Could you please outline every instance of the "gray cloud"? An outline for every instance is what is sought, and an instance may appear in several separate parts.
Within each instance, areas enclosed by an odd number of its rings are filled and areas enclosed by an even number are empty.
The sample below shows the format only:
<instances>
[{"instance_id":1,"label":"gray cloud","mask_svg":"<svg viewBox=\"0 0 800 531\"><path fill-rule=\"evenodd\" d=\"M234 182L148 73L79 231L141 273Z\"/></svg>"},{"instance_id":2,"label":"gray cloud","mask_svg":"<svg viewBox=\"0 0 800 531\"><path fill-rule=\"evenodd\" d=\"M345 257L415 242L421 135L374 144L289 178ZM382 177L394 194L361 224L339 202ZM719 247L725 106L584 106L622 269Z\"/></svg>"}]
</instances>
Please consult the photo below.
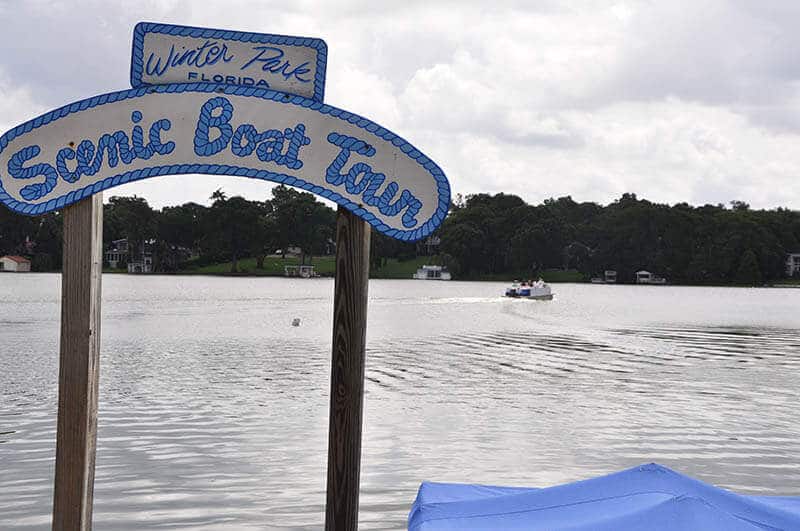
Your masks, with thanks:
<instances>
[{"instance_id":1,"label":"gray cloud","mask_svg":"<svg viewBox=\"0 0 800 531\"><path fill-rule=\"evenodd\" d=\"M722 0L536 2L512 1L311 2L195 2L181 0L123 3L92 1L66 2L0 2L0 48L7 51L0 59L0 127L10 127L53 107L102 92L127 88L133 24L141 20L322 37L330 47L326 101L376 120L416 144L447 171L455 192L504 191L520 194L529 201L570 194L581 200L610 201L626 190L658 201L716 203L742 198L757 207L800 206L800 149L800 31L800 4L793 0L762 2ZM269 186L235 179L193 176L167 178L129 185L117 193L139 193L158 206L191 200L204 202L216 187L251 197L267 197Z\"/></svg>"},{"instance_id":2,"label":"gray cloud","mask_svg":"<svg viewBox=\"0 0 800 531\"><path fill-rule=\"evenodd\" d=\"M785 127L793 121L775 120L775 108L792 106L792 100L797 97L800 78L800 56L795 52L800 46L800 34L796 30L800 15L800 4L791 1L762 3L739 1L703 0L698 2L663 2L642 4L627 23L629 29L619 46L618 58L608 76L588 98L595 106L624 101L651 101L670 97L713 105L722 105L742 113L761 125Z\"/></svg>"}]
</instances>

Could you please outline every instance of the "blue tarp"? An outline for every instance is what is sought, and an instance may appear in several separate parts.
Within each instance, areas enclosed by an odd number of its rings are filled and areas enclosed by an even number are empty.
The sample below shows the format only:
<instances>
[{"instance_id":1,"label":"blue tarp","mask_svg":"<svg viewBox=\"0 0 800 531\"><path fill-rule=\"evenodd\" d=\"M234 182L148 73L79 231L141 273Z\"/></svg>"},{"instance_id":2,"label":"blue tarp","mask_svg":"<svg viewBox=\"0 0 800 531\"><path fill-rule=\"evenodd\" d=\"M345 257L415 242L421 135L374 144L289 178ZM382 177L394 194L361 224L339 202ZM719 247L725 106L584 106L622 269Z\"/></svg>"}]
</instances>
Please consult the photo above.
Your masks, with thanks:
<instances>
[{"instance_id":1,"label":"blue tarp","mask_svg":"<svg viewBox=\"0 0 800 531\"><path fill-rule=\"evenodd\" d=\"M711 531L800 530L800 497L754 496L739 495L685 476L658 464L648 464L598 478L542 489L499 487L463 484L423 483L409 516L409 531L489 530L606 531L662 531L692 530Z\"/></svg>"}]
</instances>

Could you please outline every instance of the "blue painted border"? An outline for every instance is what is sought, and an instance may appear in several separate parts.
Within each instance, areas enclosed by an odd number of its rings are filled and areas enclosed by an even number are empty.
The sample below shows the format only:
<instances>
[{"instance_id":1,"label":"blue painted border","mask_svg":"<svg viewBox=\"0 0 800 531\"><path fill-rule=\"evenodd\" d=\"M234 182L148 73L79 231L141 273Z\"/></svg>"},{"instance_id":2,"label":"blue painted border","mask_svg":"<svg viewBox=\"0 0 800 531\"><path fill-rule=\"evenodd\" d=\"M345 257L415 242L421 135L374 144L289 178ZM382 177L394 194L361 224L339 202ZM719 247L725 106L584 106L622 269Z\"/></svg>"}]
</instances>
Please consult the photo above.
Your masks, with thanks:
<instances>
[{"instance_id":1,"label":"blue painted border","mask_svg":"<svg viewBox=\"0 0 800 531\"><path fill-rule=\"evenodd\" d=\"M270 34L251 33L217 29L175 25L147 22L139 22L134 29L132 51L130 80L133 89L151 85L142 81L143 67L143 44L145 33L156 33L189 37L231 40L235 41L308 47L317 50L317 58L314 83L314 100L322 102L324 97L327 59L327 45L324 40L316 38L299 37Z\"/></svg>"},{"instance_id":2,"label":"blue painted border","mask_svg":"<svg viewBox=\"0 0 800 531\"><path fill-rule=\"evenodd\" d=\"M12 140L33 130L71 114L107 104L155 93L222 93L231 95L253 97L306 108L341 119L391 143L424 168L435 181L439 195L437 207L432 217L414 230L402 230L389 227L373 214L352 201L331 190L295 177L279 173L237 166L206 164L191 164L155 166L113 175L86 187L40 204L26 203L13 198L5 191L0 180L0 201L16 212L33 216L56 210L111 187L155 176L195 173L242 176L270 181L300 188L321 196L346 208L365 220L383 234L404 241L413 241L421 239L433 232L443 221L448 212L450 204L450 188L448 180L440 168L431 160L402 138L369 120L353 113L300 96L264 89L243 86L206 83L156 85L103 94L58 108L12 129L0 137L0 154Z\"/></svg>"}]
</instances>

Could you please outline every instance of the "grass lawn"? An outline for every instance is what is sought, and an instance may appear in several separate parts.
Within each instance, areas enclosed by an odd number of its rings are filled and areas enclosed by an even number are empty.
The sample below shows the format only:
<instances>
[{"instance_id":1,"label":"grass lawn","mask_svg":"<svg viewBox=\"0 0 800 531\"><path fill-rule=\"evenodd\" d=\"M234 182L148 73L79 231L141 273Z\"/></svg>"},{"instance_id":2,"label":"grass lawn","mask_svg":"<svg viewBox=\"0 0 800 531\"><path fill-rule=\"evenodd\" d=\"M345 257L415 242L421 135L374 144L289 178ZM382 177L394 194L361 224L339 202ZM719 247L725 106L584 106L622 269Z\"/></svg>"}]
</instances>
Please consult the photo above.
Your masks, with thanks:
<instances>
[{"instance_id":1,"label":"grass lawn","mask_svg":"<svg viewBox=\"0 0 800 531\"><path fill-rule=\"evenodd\" d=\"M550 283L569 282L576 283L585 282L586 278L579 272L575 270L546 270L537 275L533 275L529 272L521 273L496 274L482 275L478 277L468 278L466 280L506 282L514 280L536 280L540 277L546 282Z\"/></svg>"},{"instance_id":2,"label":"grass lawn","mask_svg":"<svg viewBox=\"0 0 800 531\"><path fill-rule=\"evenodd\" d=\"M575 270L547 270L542 272L542 277L544 281L553 283L562 282L570 282L574 283L587 281L583 274Z\"/></svg>"},{"instance_id":3,"label":"grass lawn","mask_svg":"<svg viewBox=\"0 0 800 531\"><path fill-rule=\"evenodd\" d=\"M773 284L775 285L786 286L795 286L800 287L800 279L785 279L777 281L776 280Z\"/></svg>"},{"instance_id":4,"label":"grass lawn","mask_svg":"<svg viewBox=\"0 0 800 531\"><path fill-rule=\"evenodd\" d=\"M266 276L284 276L284 266L299 265L299 258L291 257L282 258L277 256L267 256L264 261L264 269L257 269L256 264L256 258L246 258L238 261L238 274L243 275ZM182 274L207 274L212 275L231 274L231 262L226 262L197 267L193 267L179 272ZM335 269L335 256L324 256L322 257L314 257L311 263L315 268L316 272L322 276L332 276Z\"/></svg>"},{"instance_id":5,"label":"grass lawn","mask_svg":"<svg viewBox=\"0 0 800 531\"><path fill-rule=\"evenodd\" d=\"M231 273L231 262L225 262L199 266L191 263L185 264L186 269L181 270L177 274L263 276L284 276L284 266L299 265L299 258L293 257L282 258L274 254L265 258L263 270L256 267L256 258L250 257L239 260L237 273ZM423 265L437 263L436 257L420 257L402 261L395 259L388 259L380 269L372 267L370 271L370 278L379 279L412 279L413 274ZM547 282L585 282L586 278L576 270L548 270L541 273L541 277ZM333 276L335 272L335 255L315 257L311 262L319 276ZM455 280L492 281L510 281L515 279L522 280L530 278L530 274L512 274L484 275L473 278L456 277ZM127 273L126 269L115 269L105 268L103 273ZM796 280L786 280L786 284L800 283Z\"/></svg>"},{"instance_id":6,"label":"grass lawn","mask_svg":"<svg viewBox=\"0 0 800 531\"><path fill-rule=\"evenodd\" d=\"M284 276L284 265L299 265L299 259L293 257L281 258L277 256L268 256L264 262L264 269L256 269L256 258L246 258L238 261L239 275L268 276ZM432 262L430 258L422 257L406 261L399 261L395 259L391 259L382 267L378 269L372 268L370 274L370 278L389 279L411 279L414 272L424 264ZM182 274L231 275L231 263L226 262L196 267L190 267L178 273ZM321 276L333 276L335 271L335 256L324 256L322 257L314 257L312 264Z\"/></svg>"},{"instance_id":7,"label":"grass lawn","mask_svg":"<svg viewBox=\"0 0 800 531\"><path fill-rule=\"evenodd\" d=\"M414 259L402 261L395 259L390 259L380 268L370 268L370 278L381 279L411 279L413 275L422 265L436 263L432 257L419 257ZM276 256L268 256L264 262L264 269L257 269L256 264L256 259L251 257L240 260L238 264L238 275L259 276L283 276L285 265L299 265L299 259L292 257L283 258ZM229 261L210 265L186 268L178 273L185 274L230 275L231 265ZM540 275L546 282L584 282L585 278L577 271L547 270ZM312 263L320 276L333 276L335 271L335 256L330 256L314 257ZM515 279L521 280L528 277L524 275L504 274L506 275L488 275L467 280L509 281Z\"/></svg>"},{"instance_id":8,"label":"grass lawn","mask_svg":"<svg viewBox=\"0 0 800 531\"><path fill-rule=\"evenodd\" d=\"M390 259L380 268L371 268L370 274L370 278L383 279L412 279L413 274L423 265L432 263L431 257L421 257L401 262L396 259Z\"/></svg>"}]
</instances>

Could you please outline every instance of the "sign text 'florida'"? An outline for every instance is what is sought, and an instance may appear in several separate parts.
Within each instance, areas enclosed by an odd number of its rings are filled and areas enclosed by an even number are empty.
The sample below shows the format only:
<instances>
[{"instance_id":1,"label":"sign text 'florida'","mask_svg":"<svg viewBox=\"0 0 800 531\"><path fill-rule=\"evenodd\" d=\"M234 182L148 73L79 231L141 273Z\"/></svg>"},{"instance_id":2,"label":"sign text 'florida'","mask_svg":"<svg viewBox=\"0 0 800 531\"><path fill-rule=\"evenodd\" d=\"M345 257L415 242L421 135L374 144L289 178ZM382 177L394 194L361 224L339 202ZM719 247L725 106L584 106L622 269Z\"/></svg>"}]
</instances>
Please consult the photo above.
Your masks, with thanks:
<instances>
[{"instance_id":1,"label":"sign text 'florida'","mask_svg":"<svg viewBox=\"0 0 800 531\"><path fill-rule=\"evenodd\" d=\"M0 200L15 211L33 215L56 210L90 195L118 185L155 176L175 174L223 174L262 179L302 188L345 206L385 234L403 240L423 239L442 222L450 204L450 185L437 165L401 138L373 122L343 110L302 97L248 87L208 84L176 84L149 87L107 94L65 106L19 126L0 137Z\"/></svg>"},{"instance_id":2,"label":"sign text 'florida'","mask_svg":"<svg viewBox=\"0 0 800 531\"><path fill-rule=\"evenodd\" d=\"M322 39L200 28L143 22L134 28L131 69L131 86L136 88L146 85L206 82L220 83L276 90L304 96L319 101L323 100L327 55L327 46Z\"/></svg>"}]
</instances>

